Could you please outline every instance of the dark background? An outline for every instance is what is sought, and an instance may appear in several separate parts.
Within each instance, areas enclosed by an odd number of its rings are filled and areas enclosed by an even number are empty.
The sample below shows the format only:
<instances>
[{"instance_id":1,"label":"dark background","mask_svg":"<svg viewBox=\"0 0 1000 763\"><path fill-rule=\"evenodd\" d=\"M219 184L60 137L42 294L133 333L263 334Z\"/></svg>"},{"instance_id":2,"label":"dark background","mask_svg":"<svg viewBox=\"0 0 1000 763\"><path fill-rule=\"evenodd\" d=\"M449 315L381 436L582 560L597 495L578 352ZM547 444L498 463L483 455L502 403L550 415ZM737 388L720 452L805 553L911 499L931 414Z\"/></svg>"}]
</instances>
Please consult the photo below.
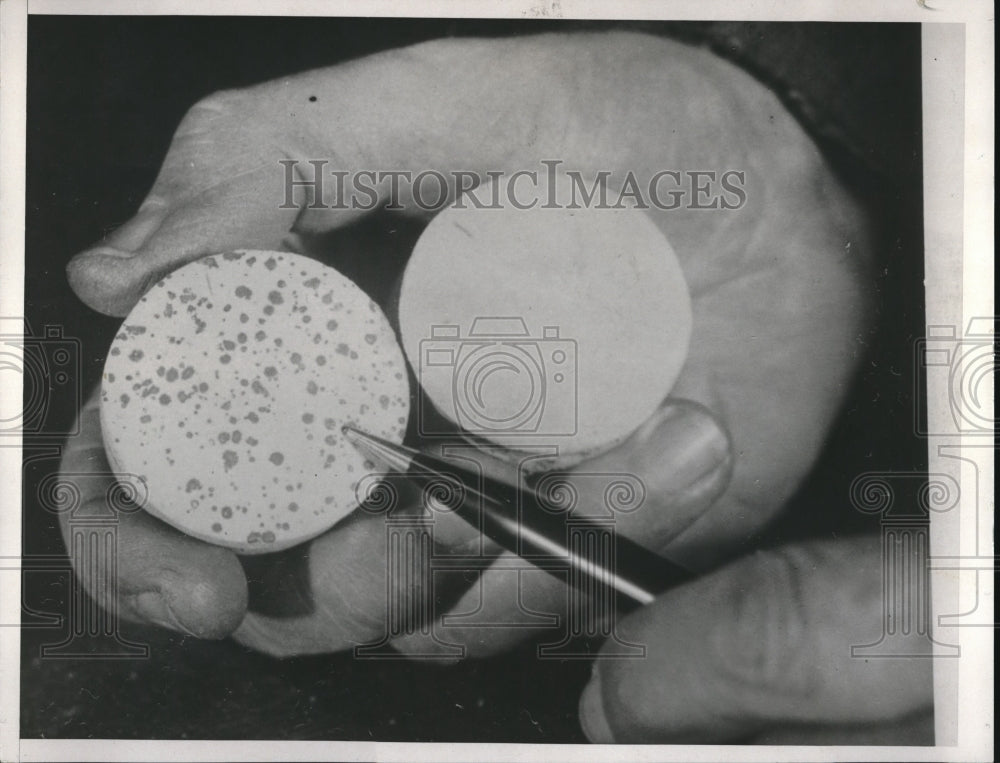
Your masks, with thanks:
<instances>
[{"instance_id":1,"label":"dark background","mask_svg":"<svg viewBox=\"0 0 1000 763\"><path fill-rule=\"evenodd\" d=\"M423 20L34 16L29 19L27 132L26 317L35 333L56 325L79 351L79 370L69 382L45 394L43 423L25 440L24 622L21 726L23 737L342 739L428 741L583 742L576 718L577 698L590 673L586 661L537 661L532 644L505 657L444 668L407 661L365 662L341 655L275 661L228 642L207 642L129 625L124 634L151 647L149 660L41 659L40 646L64 640L67 630L45 615L68 613L70 584L54 516L40 507L36 495L40 480L56 471L56 453L82 395L94 386L119 320L98 315L79 302L68 288L63 268L71 256L130 218L149 189L178 122L189 106L204 95L434 37L475 34L494 35L613 26L599 23ZM850 509L847 490L853 476L870 470L926 471L925 443L914 436L913 341L923 330L919 27L912 25L832 24L634 23L627 26L707 45L740 63L774 87L827 153L833 167L870 205L883 230L878 272L879 314L868 341L870 352L820 463L784 517L747 544L772 544L800 538L878 530L878 520ZM360 239L378 246L378 230L360 230Z\"/></svg>"}]
</instances>

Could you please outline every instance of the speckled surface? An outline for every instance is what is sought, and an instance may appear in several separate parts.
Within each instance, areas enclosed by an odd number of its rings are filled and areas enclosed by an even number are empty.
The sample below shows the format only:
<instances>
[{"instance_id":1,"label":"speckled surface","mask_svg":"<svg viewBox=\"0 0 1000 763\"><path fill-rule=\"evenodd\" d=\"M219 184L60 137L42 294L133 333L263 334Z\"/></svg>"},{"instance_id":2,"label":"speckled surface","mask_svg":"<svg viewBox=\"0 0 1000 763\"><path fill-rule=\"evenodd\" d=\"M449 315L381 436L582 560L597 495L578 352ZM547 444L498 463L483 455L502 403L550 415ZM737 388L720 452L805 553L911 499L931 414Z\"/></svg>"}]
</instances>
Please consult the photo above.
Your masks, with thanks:
<instances>
[{"instance_id":1,"label":"speckled surface","mask_svg":"<svg viewBox=\"0 0 1000 763\"><path fill-rule=\"evenodd\" d=\"M305 256L286 253L248 251L223 253L195 261L159 280L126 317L111 347L102 380L101 420L109 459L119 473L136 474L148 485L148 511L195 537L247 553L278 551L320 534L357 507L357 484L366 474L380 474L341 434L341 427L352 423L391 441L402 442L408 421L410 394L405 363L388 320L369 296L337 271Z\"/></svg>"}]
</instances>

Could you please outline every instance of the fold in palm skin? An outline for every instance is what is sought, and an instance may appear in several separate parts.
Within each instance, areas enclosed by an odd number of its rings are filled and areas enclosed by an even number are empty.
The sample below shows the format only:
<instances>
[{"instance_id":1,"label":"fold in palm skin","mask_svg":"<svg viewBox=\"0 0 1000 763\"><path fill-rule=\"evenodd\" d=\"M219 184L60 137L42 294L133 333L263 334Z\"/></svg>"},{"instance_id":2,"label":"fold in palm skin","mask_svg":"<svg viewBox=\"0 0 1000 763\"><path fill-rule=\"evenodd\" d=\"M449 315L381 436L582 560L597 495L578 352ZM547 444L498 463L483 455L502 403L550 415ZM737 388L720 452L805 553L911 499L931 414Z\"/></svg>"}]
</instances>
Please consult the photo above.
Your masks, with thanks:
<instances>
[{"instance_id":1,"label":"fold in palm skin","mask_svg":"<svg viewBox=\"0 0 1000 763\"><path fill-rule=\"evenodd\" d=\"M773 94L749 76L705 51L643 35L612 33L433 42L206 98L184 118L149 196L131 222L69 263L72 288L90 307L123 316L157 278L208 253L237 248L276 249L294 232L306 236L344 226L363 213L353 209L281 209L286 183L279 161L325 158L338 169L517 171L554 157L583 172L633 173L642 185L660 169L744 171L746 203L735 211L648 211L675 249L692 297L693 329L688 358L671 395L707 406L731 437L732 455L718 448L718 429L693 419L684 404L669 404L628 440L581 468L634 473L648 485L647 508L617 525L620 531L697 569L728 556L781 509L817 456L855 366L868 303L862 289L868 249L865 218L836 181L815 147ZM187 538L147 517L132 518L121 542L120 591L130 614L215 638L229 633L261 651L281 655L334 651L379 639L385 631L385 528L383 518L357 515L307 546L312 613L284 619L246 612L246 580L234 554ZM91 403L81 416L87 436L70 444L66 463L85 469L104 469ZM512 577L499 569L482 575L482 589L503 594L482 599L483 619L500 623L510 614ZM520 594L538 607L558 607L567 598L564 584L542 573L522 575ZM495 654L531 632L497 627L464 634L471 654ZM475 532L456 520L439 528L450 545L472 542ZM478 588L458 596L451 611L464 612L480 605ZM715 465L691 477L691 463L700 453ZM399 198L407 214L426 216L409 198ZM144 608L129 598L151 591ZM718 475L732 475L721 495Z\"/></svg>"}]
</instances>

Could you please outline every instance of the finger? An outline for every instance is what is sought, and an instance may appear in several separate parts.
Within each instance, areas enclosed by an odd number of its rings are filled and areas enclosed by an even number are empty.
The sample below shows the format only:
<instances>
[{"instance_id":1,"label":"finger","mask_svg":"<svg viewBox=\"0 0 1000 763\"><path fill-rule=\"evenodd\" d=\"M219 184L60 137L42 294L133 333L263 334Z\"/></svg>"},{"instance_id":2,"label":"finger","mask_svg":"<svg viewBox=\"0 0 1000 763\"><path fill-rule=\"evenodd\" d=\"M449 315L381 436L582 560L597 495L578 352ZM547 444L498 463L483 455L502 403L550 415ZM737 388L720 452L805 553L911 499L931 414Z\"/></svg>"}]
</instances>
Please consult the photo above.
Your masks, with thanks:
<instances>
[{"instance_id":1,"label":"finger","mask_svg":"<svg viewBox=\"0 0 1000 763\"><path fill-rule=\"evenodd\" d=\"M248 647L276 657L326 653L387 643L394 633L407 629L422 629L430 623L435 608L450 605L448 588L435 584L423 563L431 552L431 535L421 523L422 508L417 504L394 511L392 518L359 510L335 528L304 546L287 552L302 564L293 562L282 577L276 579L274 570L263 572L260 607L254 600L248 613L233 638ZM269 612L263 601L272 599L276 592L294 596L300 604L296 611Z\"/></svg>"},{"instance_id":2,"label":"finger","mask_svg":"<svg viewBox=\"0 0 1000 763\"><path fill-rule=\"evenodd\" d=\"M579 496L571 515L613 515L615 530L656 552L663 552L672 540L700 516L727 487L733 459L729 439L721 423L705 407L683 400L667 400L646 423L615 449L582 463L567 472L567 480ZM567 605L587 605L568 595L565 574L555 576L536 570L517 572L524 567L513 554L505 553L483 572L477 584L469 588L449 612L448 625L439 624L444 640L467 645L470 657L497 653L540 631L523 625L525 609L541 613L566 613ZM645 496L633 511L612 511L607 502L607 486L623 477L635 478ZM459 626L461 614L475 613L477 623L494 623L495 627ZM420 639L397 640L396 647L405 652Z\"/></svg>"},{"instance_id":3,"label":"finger","mask_svg":"<svg viewBox=\"0 0 1000 763\"><path fill-rule=\"evenodd\" d=\"M151 191L134 218L97 245L77 255L67 266L69 281L76 294L93 309L112 315L124 316L150 285L177 267L206 254L237 248L276 249L298 239L291 231L306 237L342 226L385 203L393 191L391 178L354 181L359 173L393 171L421 166L426 152L412 150L423 143L443 146L452 136L438 133L438 111L461 110L462 101L431 90L440 82L438 55L424 56L420 67L406 51L394 51L353 64L318 70L240 90L217 92L194 105L182 120ZM330 171L351 173L346 192L340 193ZM425 136L408 140L406 132ZM460 166L464 157L451 155Z\"/></svg>"},{"instance_id":4,"label":"finger","mask_svg":"<svg viewBox=\"0 0 1000 763\"><path fill-rule=\"evenodd\" d=\"M801 726L891 723L931 707L933 692L927 633L918 626L902 637L897 653L924 656L871 659L852 656L852 646L876 642L883 629L882 562L878 538L858 538L834 542L821 542L758 553L667 594L619 623L618 636L647 646L646 660L596 660L594 676L580 699L580 721L591 741L703 743L741 740L772 729Z\"/></svg>"},{"instance_id":5,"label":"finger","mask_svg":"<svg viewBox=\"0 0 1000 763\"><path fill-rule=\"evenodd\" d=\"M497 652L529 634L516 623L518 606L535 606L541 611L565 609L565 581L536 570L517 572L517 560L480 535L480 531L451 512L422 509L420 494L406 492L405 480L393 481L401 506L391 514L356 511L348 520L309 544L304 563L287 565L288 575L265 585L306 601L305 611L289 616L252 610L234 636L242 644L278 657L344 650L390 638L395 649L407 655L454 655L453 643L466 647L467 657ZM582 504L599 502L607 481L580 479L584 475L591 477L641 475L650 500L660 502L642 523L630 514L626 531L653 545L679 531L723 488L731 459L724 430L704 408L684 401L671 401L613 454L606 454L576 469ZM395 521L406 516L421 516L430 524L412 529L413 537L433 533L436 554L476 553L486 565L496 558L495 566L479 578L456 574L433 575L423 582L414 579L410 570L394 567L390 550ZM428 618L475 609L497 627L469 628L437 625L441 640L430 639L411 617L408 626L390 609L399 599L422 600ZM473 463L487 475L509 482L517 480L516 471L507 463L464 443L439 446L444 457ZM684 478L671 481L663 470Z\"/></svg>"},{"instance_id":6,"label":"finger","mask_svg":"<svg viewBox=\"0 0 1000 763\"><path fill-rule=\"evenodd\" d=\"M329 532L301 547L285 553L304 560L303 564L277 582L273 578L263 580L261 598L273 599L273 591L291 588L301 603L298 611L290 614L270 613L267 606L253 604L245 619L233 635L236 641L257 651L277 657L284 657L340 651L378 640L385 628L384 610L389 579L386 573L385 526L376 517L357 512Z\"/></svg>"},{"instance_id":7,"label":"finger","mask_svg":"<svg viewBox=\"0 0 1000 763\"><path fill-rule=\"evenodd\" d=\"M471 581L452 576L447 582L426 572L430 554L483 554L488 560L500 552L477 528L429 501L401 475L385 475L376 496L328 532L307 544L278 554L243 560L251 583L251 610L234 637L244 645L277 657L338 651L379 642L401 629L424 627L436 611L446 611ZM510 465L477 451L462 440L436 447L437 454L465 462L475 450L477 465L493 478L512 481ZM402 616L392 608L402 600L415 605ZM411 556L400 559L400 551Z\"/></svg>"},{"instance_id":8,"label":"finger","mask_svg":"<svg viewBox=\"0 0 1000 763\"><path fill-rule=\"evenodd\" d=\"M228 550L205 544L175 530L141 510L121 511L109 503L109 488L121 477L113 472L105 456L100 427L100 392L91 397L80 412L79 435L69 440L60 466L60 480L73 485L79 496L79 505L71 512L60 512L60 526L67 546L71 547L72 521L89 516L108 518L109 510L116 515L115 535L117 601L111 599L113 591L107 579L91 571L98 560L74 559L82 563L76 571L90 596L107 609L115 608L128 619L152 623L203 638L222 638L235 629L244 615L247 599L246 582L237 558Z\"/></svg>"},{"instance_id":9,"label":"finger","mask_svg":"<svg viewBox=\"0 0 1000 763\"><path fill-rule=\"evenodd\" d=\"M72 259L67 271L74 291L93 309L123 316L153 282L178 266L207 253L236 248L278 248L292 229L306 236L339 227L392 200L403 211L425 215L431 210L422 201L415 175L430 169L443 178L445 200L493 172L508 173L524 168L527 158L557 157L569 167L609 169L677 165L676 156L704 156L703 113L711 104L690 108L699 84L726 78L708 53L645 36L621 34L493 40L435 41L243 89L214 94L194 106L181 123L153 188L136 217L104 242ZM651 111L639 124L670 123L670 141L651 141L644 136L583 129L572 116L583 99L603 110L584 114L590 124L621 126L620 116L641 103ZM672 73L657 78L658 98L649 99L650 71ZM344 172L349 181L342 191L331 172ZM399 185L397 172L409 172L415 182ZM435 177L422 193L438 197Z\"/></svg>"},{"instance_id":10,"label":"finger","mask_svg":"<svg viewBox=\"0 0 1000 763\"><path fill-rule=\"evenodd\" d=\"M124 316L150 285L175 268L205 254L241 247L277 249L294 221L296 209L283 207L283 184L275 141L270 137L271 125L253 115L253 103L242 90L216 93L195 105L181 122L153 187L135 217L98 245L74 257L67 267L69 281L76 294L90 307L107 314Z\"/></svg>"}]
</instances>

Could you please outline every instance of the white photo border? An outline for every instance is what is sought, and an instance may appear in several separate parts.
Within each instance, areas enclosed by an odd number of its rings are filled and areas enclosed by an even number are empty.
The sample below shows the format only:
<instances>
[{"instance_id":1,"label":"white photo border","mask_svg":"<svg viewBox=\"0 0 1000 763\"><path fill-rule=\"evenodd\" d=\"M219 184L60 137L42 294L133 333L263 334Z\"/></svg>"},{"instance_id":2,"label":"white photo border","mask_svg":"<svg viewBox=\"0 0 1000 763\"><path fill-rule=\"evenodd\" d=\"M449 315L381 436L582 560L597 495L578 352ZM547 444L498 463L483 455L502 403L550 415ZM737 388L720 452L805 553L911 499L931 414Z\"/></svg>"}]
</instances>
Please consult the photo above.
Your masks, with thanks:
<instances>
[{"instance_id":1,"label":"white photo border","mask_svg":"<svg viewBox=\"0 0 1000 763\"><path fill-rule=\"evenodd\" d=\"M767 2L685 0L657 5L641 0L550 0L539 2L423 0L417 5L399 0L255 0L152 0L141 4L127 0L3 0L0 5L0 301L6 314L23 314L25 189L26 39L28 14L132 15L423 16L433 17L799 21L888 21L922 23L926 300L927 324L967 327L972 318L993 317L994 8L991 2L948 0L909 0L876 4L866 0ZM952 573L934 577L933 608L936 639L961 646L961 660L935 660L936 747L630 746L419 744L364 742L277 742L70 740L20 739L20 633L17 627L0 628L0 757L3 761L80 760L325 760L448 760L713 760L988 760L993 756L993 627L943 627L939 615L993 606L993 575L976 573L977 563L995 565L992 534L993 448L956 430L952 436L928 436L930 471L951 474L961 484L963 496L979 496L980 504L932 518L931 539L934 555L957 559ZM16 560L20 554L21 522L20 447L0 447L0 560ZM18 622L20 614L20 573L0 575L0 623ZM946 431L948 390L937 386L928 390L931 431ZM21 389L15 383L1 391L20 400ZM948 448L961 454L961 461L947 455Z\"/></svg>"}]
</instances>

